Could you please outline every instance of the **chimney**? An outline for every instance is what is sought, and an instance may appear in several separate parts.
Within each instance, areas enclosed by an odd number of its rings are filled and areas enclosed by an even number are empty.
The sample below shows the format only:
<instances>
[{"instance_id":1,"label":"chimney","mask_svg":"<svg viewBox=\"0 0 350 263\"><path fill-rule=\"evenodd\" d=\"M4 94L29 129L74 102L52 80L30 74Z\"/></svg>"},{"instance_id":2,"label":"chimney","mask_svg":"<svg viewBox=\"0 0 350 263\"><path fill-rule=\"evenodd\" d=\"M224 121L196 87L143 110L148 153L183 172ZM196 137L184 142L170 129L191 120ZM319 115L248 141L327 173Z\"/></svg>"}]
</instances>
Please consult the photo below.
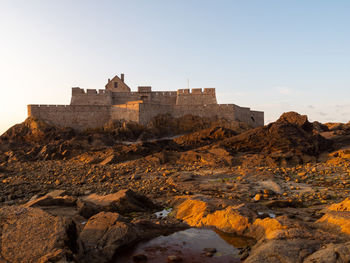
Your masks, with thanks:
<instances>
[{"instance_id":1,"label":"chimney","mask_svg":"<svg viewBox=\"0 0 350 263\"><path fill-rule=\"evenodd\" d=\"M124 73L122 73L121 76L121 81L124 82Z\"/></svg>"}]
</instances>

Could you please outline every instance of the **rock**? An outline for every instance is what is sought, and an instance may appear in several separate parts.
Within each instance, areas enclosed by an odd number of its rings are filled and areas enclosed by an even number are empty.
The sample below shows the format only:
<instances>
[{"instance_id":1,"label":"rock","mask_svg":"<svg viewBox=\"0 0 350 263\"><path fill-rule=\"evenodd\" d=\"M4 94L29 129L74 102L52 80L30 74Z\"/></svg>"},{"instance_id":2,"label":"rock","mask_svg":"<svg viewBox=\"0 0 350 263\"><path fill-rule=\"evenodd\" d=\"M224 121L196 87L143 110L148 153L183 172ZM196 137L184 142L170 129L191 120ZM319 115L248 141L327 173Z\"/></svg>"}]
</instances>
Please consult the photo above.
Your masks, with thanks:
<instances>
[{"instance_id":1,"label":"rock","mask_svg":"<svg viewBox=\"0 0 350 263\"><path fill-rule=\"evenodd\" d=\"M346 234L350 235L350 199L346 198L345 200L339 203L330 205L327 209L324 210L325 214L315 223L319 224L322 227L327 229L329 228L338 230Z\"/></svg>"},{"instance_id":2,"label":"rock","mask_svg":"<svg viewBox=\"0 0 350 263\"><path fill-rule=\"evenodd\" d=\"M104 159L103 161L98 164L102 165L106 165L112 163L116 160L116 158L114 154L113 154L109 156Z\"/></svg>"},{"instance_id":3,"label":"rock","mask_svg":"<svg viewBox=\"0 0 350 263\"><path fill-rule=\"evenodd\" d=\"M262 195L260 194L256 194L254 197L254 201L259 201L262 197Z\"/></svg>"},{"instance_id":4,"label":"rock","mask_svg":"<svg viewBox=\"0 0 350 263\"><path fill-rule=\"evenodd\" d=\"M348 198L346 198L346 199L339 203L334 204L330 205L327 209L333 211L346 211L350 212L350 199Z\"/></svg>"},{"instance_id":5,"label":"rock","mask_svg":"<svg viewBox=\"0 0 350 263\"><path fill-rule=\"evenodd\" d=\"M144 196L130 190L121 190L116 193L102 196L96 194L92 194L86 197L81 198L77 203L78 210L81 215L87 218L99 212L104 211L108 211L122 213L126 213L133 212L137 211L142 212L152 209L156 207L151 200Z\"/></svg>"},{"instance_id":6,"label":"rock","mask_svg":"<svg viewBox=\"0 0 350 263\"><path fill-rule=\"evenodd\" d=\"M346 234L350 235L350 212L346 211L329 211L318 220L316 222L324 228L331 230L331 229L335 229L340 231Z\"/></svg>"},{"instance_id":7,"label":"rock","mask_svg":"<svg viewBox=\"0 0 350 263\"><path fill-rule=\"evenodd\" d=\"M219 146L224 148L230 152L253 153L263 156L260 161L260 165L277 165L296 164L301 163L307 160L312 160L322 152L329 150L332 145L332 141L328 140L318 134L314 134L312 130L312 126L307 120L307 116L302 116L294 112L283 114L277 121L268 125L247 131L235 136L223 140L218 143ZM254 157L255 165L259 165L256 161Z\"/></svg>"},{"instance_id":8,"label":"rock","mask_svg":"<svg viewBox=\"0 0 350 263\"><path fill-rule=\"evenodd\" d=\"M311 131L313 128L312 124L308 121L308 119L306 115L301 115L295 112L286 112L288 113L283 113L277 121L278 122L283 122L291 124L294 124L301 127L305 130L307 131Z\"/></svg>"},{"instance_id":9,"label":"rock","mask_svg":"<svg viewBox=\"0 0 350 263\"><path fill-rule=\"evenodd\" d=\"M15 206L5 207L0 209L0 223L1 255L7 262L66 262L72 260L72 252L75 252L74 226L68 221L60 217L53 216L37 208L27 208Z\"/></svg>"},{"instance_id":10,"label":"rock","mask_svg":"<svg viewBox=\"0 0 350 263\"><path fill-rule=\"evenodd\" d=\"M132 258L134 263L146 263L148 259L146 255L142 254L137 254L139 255L134 255Z\"/></svg>"},{"instance_id":11,"label":"rock","mask_svg":"<svg viewBox=\"0 0 350 263\"><path fill-rule=\"evenodd\" d=\"M299 263L303 262L303 258L312 253L319 248L319 242L314 240L296 239L290 240L271 240L264 243L259 243L253 247L249 255L244 262L247 263L259 263L263 262L276 263Z\"/></svg>"},{"instance_id":12,"label":"rock","mask_svg":"<svg viewBox=\"0 0 350 263\"><path fill-rule=\"evenodd\" d=\"M76 198L74 197L69 196L65 195L64 196L65 192L64 190L54 190L43 196L38 198L34 198L28 202L24 205L25 207L46 206L75 206L76 204Z\"/></svg>"},{"instance_id":13,"label":"rock","mask_svg":"<svg viewBox=\"0 0 350 263\"><path fill-rule=\"evenodd\" d=\"M176 212L176 218L185 221L188 225L197 227L208 226L215 227L221 231L233 233L242 234L247 230L250 225L250 221L254 213L243 207L243 205L235 206L229 206L222 210L217 210L213 212L210 212L209 206L206 202L199 200L188 199L177 207Z\"/></svg>"},{"instance_id":14,"label":"rock","mask_svg":"<svg viewBox=\"0 0 350 263\"><path fill-rule=\"evenodd\" d=\"M217 252L216 248L204 248L203 251L205 252L205 256L209 257L213 257L216 252Z\"/></svg>"},{"instance_id":15,"label":"rock","mask_svg":"<svg viewBox=\"0 0 350 263\"><path fill-rule=\"evenodd\" d=\"M176 255L170 255L169 257L168 255L167 262L170 263L176 263L181 262L183 261L181 257Z\"/></svg>"},{"instance_id":16,"label":"rock","mask_svg":"<svg viewBox=\"0 0 350 263\"><path fill-rule=\"evenodd\" d=\"M99 206L92 202L84 201L80 198L77 201L77 208L80 215L86 218L89 218L94 215L99 213L99 212L103 211L104 207Z\"/></svg>"},{"instance_id":17,"label":"rock","mask_svg":"<svg viewBox=\"0 0 350 263\"><path fill-rule=\"evenodd\" d=\"M348 243L338 244L329 244L325 247L317 251L306 258L303 262L306 263L335 263L346 262L350 262L350 242L346 242Z\"/></svg>"},{"instance_id":18,"label":"rock","mask_svg":"<svg viewBox=\"0 0 350 263\"><path fill-rule=\"evenodd\" d=\"M91 217L83 229L79 237L79 243L81 248L80 255L82 262L109 262L113 257L117 249L123 246L133 243L137 238L137 233L135 229L132 225L120 221L121 217L118 213L106 212L100 212L100 213Z\"/></svg>"}]
</instances>

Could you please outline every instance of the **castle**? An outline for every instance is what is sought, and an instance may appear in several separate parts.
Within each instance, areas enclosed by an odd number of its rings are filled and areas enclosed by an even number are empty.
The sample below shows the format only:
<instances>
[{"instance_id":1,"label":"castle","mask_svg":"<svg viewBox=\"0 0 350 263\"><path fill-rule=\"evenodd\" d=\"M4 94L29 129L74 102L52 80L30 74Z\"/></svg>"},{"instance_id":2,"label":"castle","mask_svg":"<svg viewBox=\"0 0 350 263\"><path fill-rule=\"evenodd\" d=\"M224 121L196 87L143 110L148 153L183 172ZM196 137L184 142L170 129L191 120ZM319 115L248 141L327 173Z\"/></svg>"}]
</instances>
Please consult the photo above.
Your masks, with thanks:
<instances>
[{"instance_id":1,"label":"castle","mask_svg":"<svg viewBox=\"0 0 350 263\"><path fill-rule=\"evenodd\" d=\"M253 111L248 108L240 107L234 104L217 104L215 88L195 89L180 89L176 91L152 91L151 86L139 86L137 92L132 92L124 80L124 73L120 77L116 76L112 79L108 79L105 89L94 90L90 89L72 88L72 96L70 105L28 105L28 116L30 116L38 118L60 127L71 127L78 130L101 127L111 120L119 120L134 121L141 124L146 124L154 117L160 114L168 113L175 117L179 117L190 114L202 117L220 117L232 121L239 121L244 122L254 127L264 126L264 113L260 111Z\"/></svg>"}]
</instances>

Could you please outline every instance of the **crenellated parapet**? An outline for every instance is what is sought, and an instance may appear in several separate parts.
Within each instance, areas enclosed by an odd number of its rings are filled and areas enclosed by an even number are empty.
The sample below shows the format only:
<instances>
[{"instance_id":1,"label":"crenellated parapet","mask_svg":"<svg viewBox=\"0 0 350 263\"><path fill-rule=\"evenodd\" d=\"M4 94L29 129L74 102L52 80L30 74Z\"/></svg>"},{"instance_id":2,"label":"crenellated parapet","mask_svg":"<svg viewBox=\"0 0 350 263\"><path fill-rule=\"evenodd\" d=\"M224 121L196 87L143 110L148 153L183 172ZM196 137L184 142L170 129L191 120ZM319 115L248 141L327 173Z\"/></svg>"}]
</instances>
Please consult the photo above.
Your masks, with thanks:
<instances>
[{"instance_id":1,"label":"crenellated parapet","mask_svg":"<svg viewBox=\"0 0 350 263\"><path fill-rule=\"evenodd\" d=\"M189 89L179 89L177 92L177 96L176 105L206 105L217 104L215 89L216 88L206 88L203 90L200 88L195 88L190 91Z\"/></svg>"},{"instance_id":2,"label":"crenellated parapet","mask_svg":"<svg viewBox=\"0 0 350 263\"><path fill-rule=\"evenodd\" d=\"M71 105L112 105L112 92L108 90L102 89L97 90L95 89L87 89L86 91L83 89L78 87L74 87L73 89L72 87L72 92Z\"/></svg>"}]
</instances>

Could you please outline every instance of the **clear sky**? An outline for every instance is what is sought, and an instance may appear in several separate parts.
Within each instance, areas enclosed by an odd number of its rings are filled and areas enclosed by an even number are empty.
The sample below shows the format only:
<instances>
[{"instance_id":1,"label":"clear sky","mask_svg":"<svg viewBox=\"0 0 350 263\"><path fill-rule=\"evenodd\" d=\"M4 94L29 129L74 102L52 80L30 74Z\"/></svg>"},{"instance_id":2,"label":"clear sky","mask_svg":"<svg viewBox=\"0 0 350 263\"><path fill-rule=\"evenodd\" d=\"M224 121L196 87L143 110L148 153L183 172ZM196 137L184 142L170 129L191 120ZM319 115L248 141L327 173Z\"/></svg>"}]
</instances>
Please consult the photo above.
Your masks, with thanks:
<instances>
[{"instance_id":1,"label":"clear sky","mask_svg":"<svg viewBox=\"0 0 350 263\"><path fill-rule=\"evenodd\" d=\"M104 87L107 80L116 74L125 73L127 83L134 91L138 85L151 85L154 90L174 90L187 87L187 79L190 79L190 88L216 87L218 103L231 103L265 111L266 123L273 121L283 112L293 110L308 115L309 119L324 122L335 121L348 122L350 118L350 1L308 0L283 1L279 0L210 0L122 0L0 0L0 134L14 124L23 121L27 114L26 104L70 104L71 87L99 89Z\"/></svg>"}]
</instances>

